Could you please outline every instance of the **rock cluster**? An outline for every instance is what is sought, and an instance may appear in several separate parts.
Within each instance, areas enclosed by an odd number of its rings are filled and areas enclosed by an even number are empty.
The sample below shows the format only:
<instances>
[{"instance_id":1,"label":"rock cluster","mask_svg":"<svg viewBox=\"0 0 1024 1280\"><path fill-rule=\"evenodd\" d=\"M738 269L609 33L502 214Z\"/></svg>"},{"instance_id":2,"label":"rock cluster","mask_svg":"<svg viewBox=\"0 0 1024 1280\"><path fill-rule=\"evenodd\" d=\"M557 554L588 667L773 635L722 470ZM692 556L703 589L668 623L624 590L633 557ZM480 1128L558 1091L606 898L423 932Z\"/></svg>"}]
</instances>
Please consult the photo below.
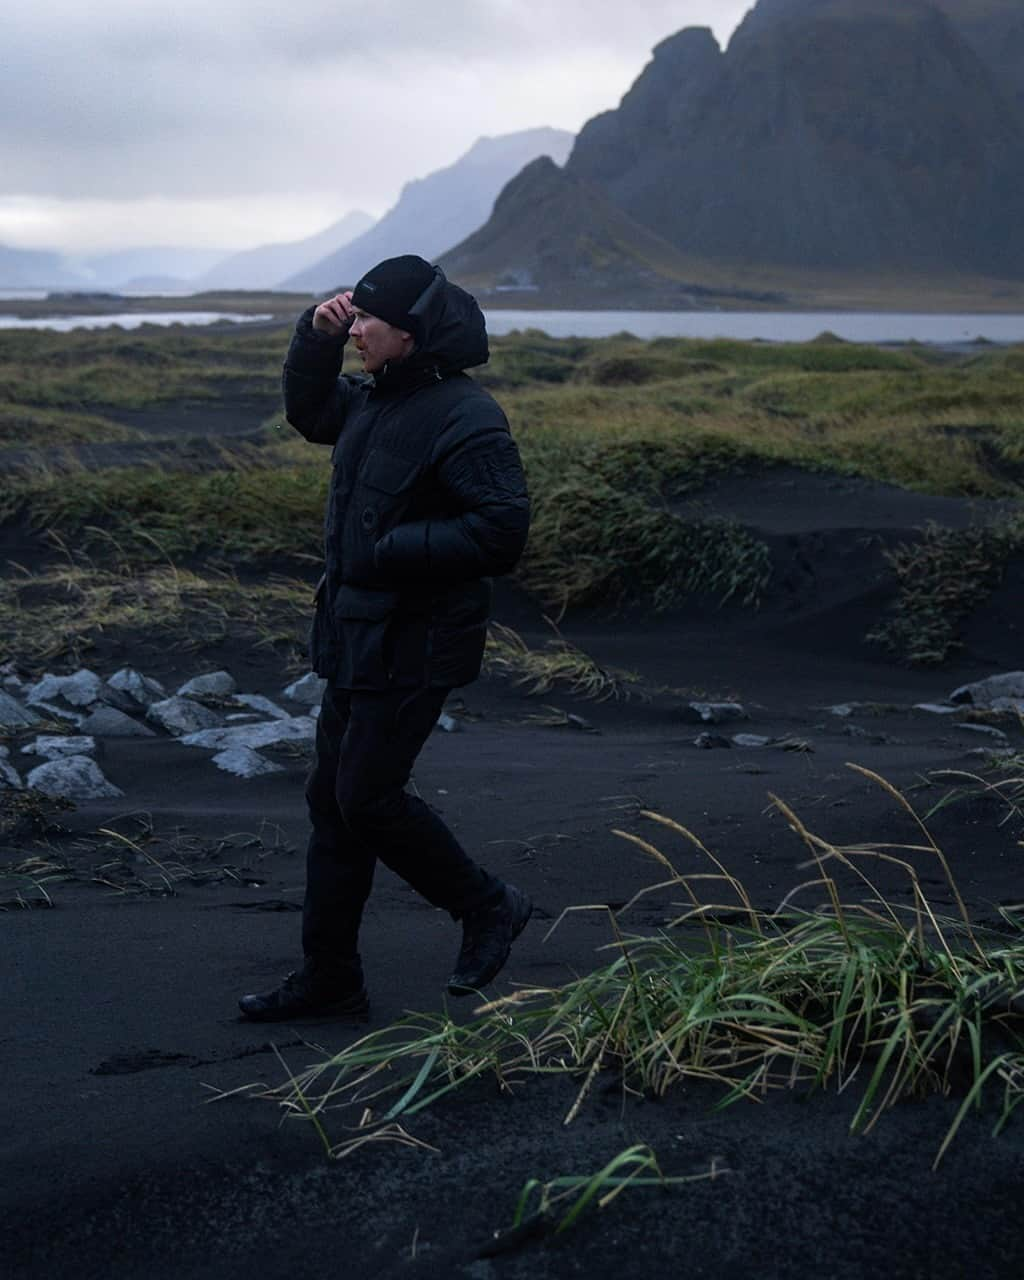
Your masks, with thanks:
<instances>
[{"instance_id":1,"label":"rock cluster","mask_svg":"<svg viewBox=\"0 0 1024 1280\"><path fill-rule=\"evenodd\" d=\"M48 796L76 801L119 797L125 793L106 778L96 760L105 739L173 737L184 745L214 750L213 764L236 777L249 778L280 771L280 766L260 755L258 748L285 741L313 741L316 727L314 704L319 702L325 682L310 674L284 688L283 697L304 709L296 715L263 695L240 692L235 680L226 670L192 677L170 694L160 682L128 666L105 678L85 668L68 675L45 674L33 683L24 682L10 662L0 669L0 731L19 736L38 729L38 734L19 748L22 756L44 758L22 777L15 765L10 747L0 747L0 789L31 787Z\"/></svg>"},{"instance_id":2,"label":"rock cluster","mask_svg":"<svg viewBox=\"0 0 1024 1280\"><path fill-rule=\"evenodd\" d=\"M956 688L942 701L915 703L912 710L935 716L954 718L971 711L1002 713L1024 718L1024 671L1003 673ZM809 743L791 736L776 736L739 732L729 737L706 730L695 737L692 744L703 749L738 747L752 749L779 747L786 750L813 750ZM679 716L684 723L715 725L749 718L746 709L740 703L692 701L679 707ZM1008 734L994 725L962 719L952 719L952 727L974 735L986 737L1005 747L1009 742ZM817 708L841 720L848 720L859 712L870 714L881 709L876 703L848 701ZM855 725L849 723L843 731L849 736L871 738L874 742L895 741L884 735L872 735Z\"/></svg>"}]
</instances>

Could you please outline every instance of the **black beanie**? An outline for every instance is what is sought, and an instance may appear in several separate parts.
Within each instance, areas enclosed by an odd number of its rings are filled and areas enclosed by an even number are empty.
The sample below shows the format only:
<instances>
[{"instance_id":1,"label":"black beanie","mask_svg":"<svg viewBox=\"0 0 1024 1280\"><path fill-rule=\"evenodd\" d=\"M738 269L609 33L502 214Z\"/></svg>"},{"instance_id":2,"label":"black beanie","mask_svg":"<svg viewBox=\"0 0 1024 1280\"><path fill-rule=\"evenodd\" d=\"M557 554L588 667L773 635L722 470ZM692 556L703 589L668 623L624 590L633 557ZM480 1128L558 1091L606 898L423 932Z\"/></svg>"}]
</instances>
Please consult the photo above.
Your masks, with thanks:
<instances>
[{"instance_id":1,"label":"black beanie","mask_svg":"<svg viewBox=\"0 0 1024 1280\"><path fill-rule=\"evenodd\" d=\"M352 301L354 306L403 330L414 332L414 322L409 315L409 311L434 280L434 268L421 257L414 255L404 255L384 260L376 265L360 279L353 290Z\"/></svg>"}]
</instances>

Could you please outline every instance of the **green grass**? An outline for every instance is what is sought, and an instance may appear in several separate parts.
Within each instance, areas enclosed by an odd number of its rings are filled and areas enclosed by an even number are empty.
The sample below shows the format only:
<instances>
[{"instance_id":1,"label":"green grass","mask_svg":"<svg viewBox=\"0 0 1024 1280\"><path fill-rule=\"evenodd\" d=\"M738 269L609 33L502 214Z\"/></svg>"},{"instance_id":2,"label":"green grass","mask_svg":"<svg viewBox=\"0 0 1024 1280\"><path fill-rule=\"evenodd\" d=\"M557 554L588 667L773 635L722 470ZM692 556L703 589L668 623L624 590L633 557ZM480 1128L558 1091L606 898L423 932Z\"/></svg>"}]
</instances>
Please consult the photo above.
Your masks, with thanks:
<instances>
[{"instance_id":1,"label":"green grass","mask_svg":"<svg viewBox=\"0 0 1024 1280\"><path fill-rule=\"evenodd\" d=\"M145 643L195 652L230 639L238 645L272 647L288 668L305 669L305 636L311 611L312 586L303 580L271 574L261 581L242 581L228 572L196 573L163 563L140 570L72 563L56 565L38 574L0 577L0 662L14 660L27 670L41 670L58 661L79 665L95 647L108 639L129 646Z\"/></svg>"},{"instance_id":2,"label":"green grass","mask_svg":"<svg viewBox=\"0 0 1024 1280\"><path fill-rule=\"evenodd\" d=\"M533 504L533 532L517 577L553 613L577 607L668 609L694 594L756 606L771 584L768 547L734 523L705 517L689 500L718 474L783 465L863 477L937 495L1018 498L1024 494L1024 350L982 347L959 357L924 348L885 349L830 340L798 344L670 339L642 342L632 337L560 340L532 331L493 340L493 359L477 376L495 389L508 412L526 465ZM283 560L305 567L320 554L322 506L329 470L326 452L287 437L260 449L234 451L183 482L181 461L99 472L49 474L41 467L2 486L0 521L15 518L122 572L181 562L200 572L207 563L258 573ZM46 443L122 437L105 413L154 409L186 401L225 405L256 398L274 402L288 329L213 334L187 328L66 334L0 333L0 442L39 448ZM917 585L917 600L900 604L897 617L875 628L877 638L911 661L932 661L956 644L956 626L980 595L935 588L927 601ZM923 557L943 577L957 550L937 555L927 536L891 561L898 582L911 586ZM1018 548L1015 538L978 534L995 576Z\"/></svg>"},{"instance_id":3,"label":"green grass","mask_svg":"<svg viewBox=\"0 0 1024 1280\"><path fill-rule=\"evenodd\" d=\"M999 584L1009 560L1024 549L1024 520L1013 516L988 527L972 527L962 530L943 529L933 524L926 527L918 541L899 546L886 554L898 583L898 594L889 616L869 633L867 639L883 646L901 658L918 665L938 665L960 646L958 627Z\"/></svg>"},{"instance_id":4,"label":"green grass","mask_svg":"<svg viewBox=\"0 0 1024 1280\"><path fill-rule=\"evenodd\" d=\"M96 414L66 412L35 408L30 406L0 404L0 448L35 449L64 445L99 442L138 440L138 432Z\"/></svg>"},{"instance_id":5,"label":"green grass","mask_svg":"<svg viewBox=\"0 0 1024 1280\"><path fill-rule=\"evenodd\" d=\"M140 409L173 402L274 397L278 393L281 363L287 343L287 329L211 334L195 328L165 329L155 325L126 333L118 330L78 330L67 333L21 330L0 331L0 406L16 405L77 410L104 408Z\"/></svg>"},{"instance_id":6,"label":"green grass","mask_svg":"<svg viewBox=\"0 0 1024 1280\"><path fill-rule=\"evenodd\" d=\"M934 1157L938 1164L969 1112L984 1107L998 1133L1024 1100L1024 936L1019 921L1008 915L1005 928L982 927L970 919L941 850L907 800L876 775L857 769L891 795L897 807L916 821L921 837L913 846L866 842L842 848L812 833L782 800L773 803L809 853L810 876L771 913L754 908L742 885L690 830L656 813L640 814L698 856L704 865L685 873L645 835L619 832L658 863L663 879L610 917L614 959L557 988L528 988L480 1006L470 1022L457 1022L445 1012L415 1014L366 1036L273 1088L249 1086L291 1115L313 1121L329 1155L350 1154L352 1139L335 1144L329 1134L331 1112L357 1105L366 1111L360 1143L390 1126L403 1125L472 1081L491 1078L506 1092L528 1077L568 1074L578 1085L565 1124L580 1115L599 1075L618 1077L627 1091L659 1098L693 1080L717 1086L721 1108L781 1091L857 1090L851 1132L868 1132L900 1099L938 1094L960 1102L953 1121ZM633 902L654 891L680 899L670 922L655 935L629 936L623 926ZM873 880L880 863L903 872L910 905L888 902ZM957 907L952 919L939 916L923 887L937 873Z\"/></svg>"}]
</instances>

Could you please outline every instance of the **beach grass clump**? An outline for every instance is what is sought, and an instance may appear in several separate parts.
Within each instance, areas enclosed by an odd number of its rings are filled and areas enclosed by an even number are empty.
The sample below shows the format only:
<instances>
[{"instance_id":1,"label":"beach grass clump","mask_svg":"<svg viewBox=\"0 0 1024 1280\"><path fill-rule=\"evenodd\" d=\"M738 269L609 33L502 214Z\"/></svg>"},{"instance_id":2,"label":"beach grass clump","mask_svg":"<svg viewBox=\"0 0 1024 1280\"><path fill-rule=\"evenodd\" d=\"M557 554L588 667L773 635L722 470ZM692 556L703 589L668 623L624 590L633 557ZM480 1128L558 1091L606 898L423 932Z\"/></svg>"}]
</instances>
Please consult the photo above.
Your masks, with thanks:
<instances>
[{"instance_id":1,"label":"beach grass clump","mask_svg":"<svg viewBox=\"0 0 1024 1280\"><path fill-rule=\"evenodd\" d=\"M282 353L287 344L287 330L240 329L230 333L209 333L197 328L150 326L126 332L118 329L75 330L69 333L20 330L0 330L0 404L94 411L99 408L142 409L168 403L261 399L273 401L278 397Z\"/></svg>"},{"instance_id":2,"label":"beach grass clump","mask_svg":"<svg viewBox=\"0 0 1024 1280\"><path fill-rule=\"evenodd\" d=\"M34 408L29 406L0 404L0 449L24 449L88 443L134 440L138 439L138 434L130 428L95 414L82 413Z\"/></svg>"},{"instance_id":3,"label":"beach grass clump","mask_svg":"<svg viewBox=\"0 0 1024 1280\"><path fill-rule=\"evenodd\" d=\"M249 1087L294 1114L313 1121L329 1155L347 1154L373 1130L405 1121L474 1080L489 1079L507 1091L529 1076L568 1075L579 1084L565 1123L579 1115L599 1075L611 1073L632 1093L660 1098L687 1081L700 1080L720 1089L719 1107L786 1091L858 1090L851 1131L866 1132L899 1100L936 1094L958 1100L958 1110L934 1159L937 1165L968 1113L987 1101L998 1133L1024 1100L1024 934L1017 920L984 929L970 918L944 855L906 798L875 774L850 766L883 788L920 831L916 843L837 845L811 832L786 803L771 799L809 854L810 875L769 912L755 907L743 886L689 829L655 812L639 814L698 855L704 867L682 872L657 845L635 833L618 832L659 864L664 878L616 913L604 906L612 925L614 960L557 988L527 988L480 1006L472 1022L455 1022L447 1013L411 1015L294 1075L277 1088ZM654 934L630 937L622 929L633 903L654 891L680 898L664 927ZM327 1134L329 1112L355 1104L361 1109L360 1135L335 1143ZM880 892L873 875L879 866L905 875L910 901L897 906ZM923 885L937 874L955 905L952 917L937 912Z\"/></svg>"},{"instance_id":4,"label":"beach grass clump","mask_svg":"<svg viewBox=\"0 0 1024 1280\"><path fill-rule=\"evenodd\" d=\"M298 459L285 449L223 450L220 468L189 475L155 466L111 468L103 471L77 473L72 485L65 474L49 471L12 482L6 501L36 529L54 534L74 550L136 566L200 555L215 560L249 562L286 558L306 563L322 555L322 514L329 472L320 459Z\"/></svg>"},{"instance_id":5,"label":"beach grass clump","mask_svg":"<svg viewBox=\"0 0 1024 1280\"><path fill-rule=\"evenodd\" d=\"M626 700L644 693L639 676L634 673L602 666L584 652L557 634L538 649L531 649L519 633L493 620L489 626L484 657L484 668L489 674L507 678L530 695L537 695L560 689L574 696L599 702L610 700Z\"/></svg>"},{"instance_id":6,"label":"beach grass clump","mask_svg":"<svg viewBox=\"0 0 1024 1280\"><path fill-rule=\"evenodd\" d=\"M634 603L661 611L679 604L689 594L708 593L722 602L734 598L748 604L755 602L771 576L770 554L765 544L726 519L679 516L652 493L630 487L628 466L616 484L601 474L603 458L588 464L585 456L557 470L552 466L538 477L537 469L529 468L532 497L531 535L518 573L521 581L545 606L560 611L581 606L605 607L615 610Z\"/></svg>"},{"instance_id":7,"label":"beach grass clump","mask_svg":"<svg viewBox=\"0 0 1024 1280\"><path fill-rule=\"evenodd\" d=\"M273 574L249 583L228 572L197 573L164 563L140 570L135 566L105 568L81 563L57 564L38 574L0 577L0 662L13 659L28 670L41 670L59 658L78 663L104 639L132 648L143 643L194 651L232 639L235 643L274 648L285 662L299 670L311 608L312 586L306 581Z\"/></svg>"},{"instance_id":8,"label":"beach grass clump","mask_svg":"<svg viewBox=\"0 0 1024 1280\"><path fill-rule=\"evenodd\" d=\"M898 582L897 596L887 619L869 632L867 638L914 665L939 665L961 645L959 630L967 616L999 586L1010 558L1024 551L1024 522L1018 517L1011 517L990 526L971 526L960 531L927 524L917 542L901 544L885 553Z\"/></svg>"}]
</instances>

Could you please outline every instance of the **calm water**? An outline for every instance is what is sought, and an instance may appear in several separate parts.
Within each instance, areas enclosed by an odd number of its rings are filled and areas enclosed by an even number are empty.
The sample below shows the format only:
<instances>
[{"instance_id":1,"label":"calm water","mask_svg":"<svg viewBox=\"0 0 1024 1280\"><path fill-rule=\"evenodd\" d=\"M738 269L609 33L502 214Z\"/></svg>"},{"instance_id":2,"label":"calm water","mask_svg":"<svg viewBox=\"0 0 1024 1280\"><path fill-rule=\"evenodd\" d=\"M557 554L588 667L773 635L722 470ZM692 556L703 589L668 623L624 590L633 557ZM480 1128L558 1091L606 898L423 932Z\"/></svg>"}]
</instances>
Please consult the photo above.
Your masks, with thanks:
<instances>
[{"instance_id":1,"label":"calm water","mask_svg":"<svg viewBox=\"0 0 1024 1280\"><path fill-rule=\"evenodd\" d=\"M848 341L872 343L917 341L947 345L969 343L979 338L1001 343L1024 343L1024 315L808 312L804 313L750 312L581 312L492 310L486 314L489 331L495 335L528 328L540 329L554 337L574 336L594 337L627 332L641 338L668 337L758 339L774 341L808 341L827 331Z\"/></svg>"},{"instance_id":2,"label":"calm water","mask_svg":"<svg viewBox=\"0 0 1024 1280\"><path fill-rule=\"evenodd\" d=\"M953 346L984 339L996 343L1024 343L1024 315L991 314L714 312L574 311L491 310L486 314L489 331L496 335L527 329L539 329L554 337L600 337L628 331L640 338L669 337L759 339L773 341L808 341L827 331L849 341L874 343L915 341ZM52 329L65 331L80 327L95 328L117 325L127 329L144 324L206 324L224 320L243 323L272 317L201 311L154 312L25 319L0 314L0 328Z\"/></svg>"},{"instance_id":3,"label":"calm water","mask_svg":"<svg viewBox=\"0 0 1024 1280\"><path fill-rule=\"evenodd\" d=\"M68 331L78 328L101 328L115 326L130 329L146 324L163 325L179 324L204 325L219 321L242 322L271 319L271 315L252 315L199 311L169 311L113 314L85 316L70 316L24 319L7 315L0 315L0 328L41 329Z\"/></svg>"}]
</instances>

